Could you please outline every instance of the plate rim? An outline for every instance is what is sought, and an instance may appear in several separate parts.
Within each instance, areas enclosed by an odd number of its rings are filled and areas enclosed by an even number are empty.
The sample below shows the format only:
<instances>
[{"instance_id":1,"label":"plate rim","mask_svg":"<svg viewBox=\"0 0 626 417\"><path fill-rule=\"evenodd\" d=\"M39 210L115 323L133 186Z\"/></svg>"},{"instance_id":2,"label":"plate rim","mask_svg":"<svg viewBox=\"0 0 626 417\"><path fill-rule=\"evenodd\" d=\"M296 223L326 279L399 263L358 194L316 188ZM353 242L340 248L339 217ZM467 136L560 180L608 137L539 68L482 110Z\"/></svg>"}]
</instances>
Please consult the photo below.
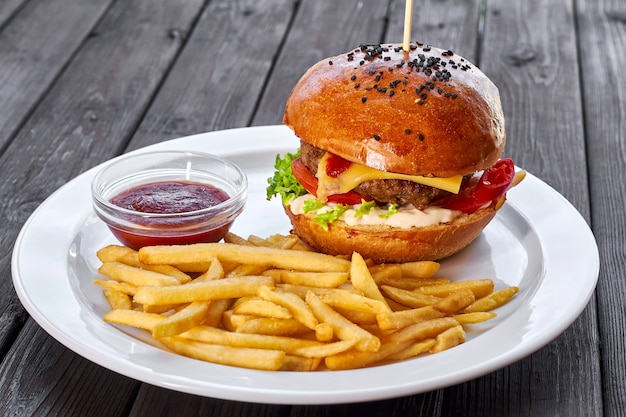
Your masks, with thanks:
<instances>
[{"instance_id":1,"label":"plate rim","mask_svg":"<svg viewBox=\"0 0 626 417\"><path fill-rule=\"evenodd\" d=\"M580 315L592 296L599 274L599 256L597 244L589 225L571 203L549 185L529 173L521 188L527 181L550 195L577 220L577 231L587 236L585 241L591 262L587 267L592 276L588 277L583 291L579 291L576 304L551 332L540 332L537 339L514 352L497 357L487 363L482 363L440 379L434 383L406 383L381 386L351 391L329 392L312 390L298 391L263 389L257 386L224 389L218 384L190 384L187 377L172 374L156 381L144 372L127 372L120 363L111 363L109 353L89 349L70 335L64 334L57 323L46 315L33 301L22 275L23 247L34 223L50 204L81 181L88 181L108 160L86 171L59 188L40 204L24 224L15 241L11 263L13 284L20 300L28 312L45 331L74 352L101 366L137 380L182 392L230 400L280 404L329 404L376 400L424 392L466 381L494 371L517 361L540 349L562 333ZM277 136L285 140L294 140L295 147L297 138L283 125L271 125L207 132L171 140L132 151L133 153L144 152L154 149L177 148L181 145L223 136L236 137L243 132L250 135ZM276 143L260 142L258 150L276 150ZM234 146L227 151L219 154L251 150L244 145ZM359 376L381 367L346 372ZM66 275L65 283L74 301L75 298ZM402 365L393 364L383 367L394 370ZM81 315L75 308L80 307L77 300L73 312ZM263 371L247 372L242 374L251 375ZM437 355L444 361L445 352ZM292 377L300 381L300 374ZM511 204L515 204L515 198L510 198Z\"/></svg>"}]
</instances>

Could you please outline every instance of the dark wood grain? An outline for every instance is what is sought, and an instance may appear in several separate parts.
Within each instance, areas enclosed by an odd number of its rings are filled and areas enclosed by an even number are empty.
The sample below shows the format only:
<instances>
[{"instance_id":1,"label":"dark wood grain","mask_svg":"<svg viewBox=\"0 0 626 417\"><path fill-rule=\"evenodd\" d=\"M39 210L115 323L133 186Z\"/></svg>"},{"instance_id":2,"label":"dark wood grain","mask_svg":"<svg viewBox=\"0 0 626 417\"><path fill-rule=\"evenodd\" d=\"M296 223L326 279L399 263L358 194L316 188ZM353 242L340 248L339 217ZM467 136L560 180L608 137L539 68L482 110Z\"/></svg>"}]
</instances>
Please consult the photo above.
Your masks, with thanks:
<instances>
[{"instance_id":1,"label":"dark wood grain","mask_svg":"<svg viewBox=\"0 0 626 417\"><path fill-rule=\"evenodd\" d=\"M343 53L363 42L402 42L404 2L395 0L124 0L8 0L0 3L0 254L0 356L0 415L133 416L175 415L180 416L418 416L621 416L626 408L625 300L626 182L626 122L626 4L619 0L532 0L524 2L501 0L415 0L413 39L454 50L479 65L499 85L507 123L507 155L562 193L593 227L600 249L602 264L598 291L579 319L557 339L534 354L503 369L459 385L407 397L358 404L297 406L256 404L191 395L146 384L114 373L82 358L47 335L25 312L11 285L10 258L15 237L30 214L53 191L83 171L122 152L177 137L226 128L280 123L285 101L294 83L311 64L328 56Z\"/></svg>"},{"instance_id":2,"label":"dark wood grain","mask_svg":"<svg viewBox=\"0 0 626 417\"><path fill-rule=\"evenodd\" d=\"M3 88L0 97L0 150L4 147L39 101L82 43L95 23L99 20L111 2L107 1L86 0L76 8L73 0L28 1L20 9L15 2L4 3L1 10L5 18L13 17L10 21L5 23L0 34L0 83Z\"/></svg>"},{"instance_id":3,"label":"dark wood grain","mask_svg":"<svg viewBox=\"0 0 626 417\"><path fill-rule=\"evenodd\" d=\"M293 13L294 5L293 0L267 0L225 1L210 2L198 21L176 64L141 124L132 141L131 149L177 137L208 131L248 126L253 115L258 101ZM271 110L278 115L282 110L277 108Z\"/></svg>"},{"instance_id":4,"label":"dark wood grain","mask_svg":"<svg viewBox=\"0 0 626 417\"><path fill-rule=\"evenodd\" d=\"M253 120L254 125L281 124L286 101L292 88L308 68L322 59L347 52L363 43L380 43L385 27L386 1L361 1L352 0L337 2L301 2L288 35L284 42L259 106Z\"/></svg>"},{"instance_id":5,"label":"dark wood grain","mask_svg":"<svg viewBox=\"0 0 626 417\"><path fill-rule=\"evenodd\" d=\"M172 27L189 28L200 10L201 2L183 1L157 5L150 0L128 3L118 2L98 25L85 30L82 48L72 59L72 65L58 78L0 157L0 196L3 227L0 231L2 258L0 273L7 279L2 280L2 323L0 334L5 344L11 342L26 316L11 286L9 266L12 244L21 226L36 206L58 187L88 168L119 153L136 127L152 96L180 47L182 40L168 35ZM39 407L49 410L60 409L59 414L70 414L75 405L63 401L76 392L63 393L56 396L46 394L50 383L56 384L56 380L38 378L36 373L20 383L21 387L30 391L30 402L8 403L17 407L10 412L29 415ZM21 352L29 358L32 369L52 367L58 356L77 357L55 341L46 337L40 329L32 345L28 333L20 332L17 338ZM124 386L117 381L99 388L87 381L79 382L88 374L58 373L56 378L62 377L63 383L74 383L84 397L98 399L105 414L117 407L98 394L95 389L113 390L117 396ZM7 367L3 375L10 380L24 376L13 374L21 368ZM89 3L85 2L84 14L94 14ZM67 11L71 15L82 16L80 11ZM89 364L91 370L99 367Z\"/></svg>"},{"instance_id":6,"label":"dark wood grain","mask_svg":"<svg viewBox=\"0 0 626 417\"><path fill-rule=\"evenodd\" d=\"M597 290L598 297L599 339L601 350L603 409L606 416L623 416L626 409L626 388L624 373L626 369L626 280L626 217L623 213L626 202L626 188L622 179L615 182L615 178L623 178L626 171L626 61L626 4L622 1L578 1L577 6L579 29L579 60L582 78L585 132L588 157L592 214L591 220L600 250L601 260L601 270Z\"/></svg>"}]
</instances>

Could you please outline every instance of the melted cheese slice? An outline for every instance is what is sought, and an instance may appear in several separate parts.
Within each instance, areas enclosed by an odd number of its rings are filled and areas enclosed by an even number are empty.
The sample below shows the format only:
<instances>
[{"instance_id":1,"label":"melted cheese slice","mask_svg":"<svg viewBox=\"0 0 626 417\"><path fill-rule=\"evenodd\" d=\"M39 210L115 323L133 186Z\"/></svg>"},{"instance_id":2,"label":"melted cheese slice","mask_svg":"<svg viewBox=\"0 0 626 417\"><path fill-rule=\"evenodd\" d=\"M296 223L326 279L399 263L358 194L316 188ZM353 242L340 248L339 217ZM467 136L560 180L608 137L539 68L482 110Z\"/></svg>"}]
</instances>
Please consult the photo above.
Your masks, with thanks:
<instances>
[{"instance_id":1,"label":"melted cheese slice","mask_svg":"<svg viewBox=\"0 0 626 417\"><path fill-rule=\"evenodd\" d=\"M326 172L327 154L320 160L317 173L318 181L317 197L322 201L326 201L328 195L345 193L352 190L362 183L367 181L374 180L397 179L410 181L435 188L438 188L455 194L459 192L463 176L460 175L446 178L430 177L394 173L378 170L356 163L352 163L349 168L336 178L328 176Z\"/></svg>"}]
</instances>

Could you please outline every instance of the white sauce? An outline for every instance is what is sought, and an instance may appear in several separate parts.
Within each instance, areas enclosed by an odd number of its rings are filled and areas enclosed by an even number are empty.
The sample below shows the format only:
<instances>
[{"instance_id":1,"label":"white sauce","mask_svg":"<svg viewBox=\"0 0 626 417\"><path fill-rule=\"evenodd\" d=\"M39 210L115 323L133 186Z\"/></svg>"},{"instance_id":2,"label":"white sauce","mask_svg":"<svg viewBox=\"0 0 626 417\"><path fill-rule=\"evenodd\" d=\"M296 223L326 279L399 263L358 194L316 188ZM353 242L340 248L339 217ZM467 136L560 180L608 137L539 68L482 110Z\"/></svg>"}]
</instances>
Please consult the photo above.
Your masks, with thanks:
<instances>
[{"instance_id":1,"label":"white sauce","mask_svg":"<svg viewBox=\"0 0 626 417\"><path fill-rule=\"evenodd\" d=\"M422 227L442 223L446 223L451 221L462 214L462 212L438 207L429 207L423 210L417 209L411 205L404 206L398 209L398 212L386 218L380 216L388 213L387 209L373 208L369 214L365 214L359 217L355 217L356 212L360 206L359 204L348 210L339 218L350 226L363 225L386 225L399 228ZM297 215L304 214L311 216L330 210L334 204L329 202L325 207L304 213L303 207L306 200L315 199L314 195L309 194L299 197L293 200L290 205L291 212Z\"/></svg>"}]
</instances>

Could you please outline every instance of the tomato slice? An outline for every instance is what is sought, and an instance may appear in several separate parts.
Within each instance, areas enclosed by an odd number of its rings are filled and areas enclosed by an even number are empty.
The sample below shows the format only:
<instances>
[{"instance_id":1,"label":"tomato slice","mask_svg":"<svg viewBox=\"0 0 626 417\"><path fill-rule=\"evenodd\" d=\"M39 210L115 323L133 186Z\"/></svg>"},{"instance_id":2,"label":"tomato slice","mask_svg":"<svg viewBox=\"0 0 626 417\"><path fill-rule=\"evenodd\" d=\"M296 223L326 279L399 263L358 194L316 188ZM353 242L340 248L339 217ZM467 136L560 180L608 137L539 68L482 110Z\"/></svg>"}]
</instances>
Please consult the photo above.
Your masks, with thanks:
<instances>
[{"instance_id":1,"label":"tomato slice","mask_svg":"<svg viewBox=\"0 0 626 417\"><path fill-rule=\"evenodd\" d=\"M304 164L302 163L301 158L297 158L292 161L292 172L297 181L311 194L316 195L318 186L318 180ZM351 205L360 204L362 200L369 201L372 199L352 191L346 193L329 195L328 200L330 202Z\"/></svg>"},{"instance_id":2,"label":"tomato slice","mask_svg":"<svg viewBox=\"0 0 626 417\"><path fill-rule=\"evenodd\" d=\"M509 158L505 158L498 161L490 168L484 171L479 180L471 183L457 194L447 196L436 202L436 205L449 209L462 211L466 213L471 213L488 203L504 195L509 188L512 181L515 175L515 169L513 161Z\"/></svg>"}]
</instances>

